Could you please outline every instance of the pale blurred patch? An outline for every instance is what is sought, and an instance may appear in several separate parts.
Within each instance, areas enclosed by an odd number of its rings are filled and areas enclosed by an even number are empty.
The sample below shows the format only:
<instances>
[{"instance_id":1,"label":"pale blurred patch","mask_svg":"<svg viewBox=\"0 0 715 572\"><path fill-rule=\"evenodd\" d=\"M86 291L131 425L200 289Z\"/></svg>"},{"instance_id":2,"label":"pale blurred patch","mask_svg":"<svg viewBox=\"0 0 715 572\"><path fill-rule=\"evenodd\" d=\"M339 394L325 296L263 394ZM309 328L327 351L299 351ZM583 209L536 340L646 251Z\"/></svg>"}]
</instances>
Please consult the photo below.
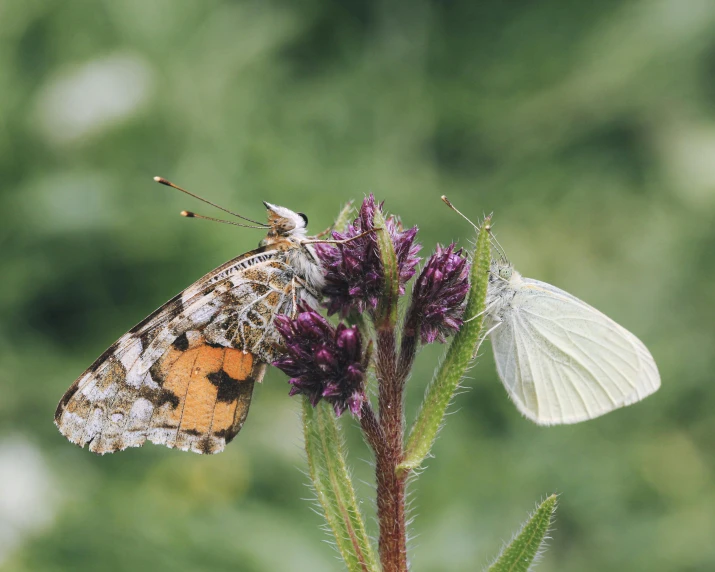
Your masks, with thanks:
<instances>
[{"instance_id":1,"label":"pale blurred patch","mask_svg":"<svg viewBox=\"0 0 715 572\"><path fill-rule=\"evenodd\" d=\"M66 68L50 79L40 91L36 103L36 112L39 128L48 141L60 145L69 143L85 137L95 136L106 129L123 121L135 113L151 96L153 84L151 65L143 58L135 54L118 52L89 62L77 68Z\"/></svg>"},{"instance_id":2,"label":"pale blurred patch","mask_svg":"<svg viewBox=\"0 0 715 572\"><path fill-rule=\"evenodd\" d=\"M58 492L48 467L45 462L39 449L21 436L13 436L0 439L0 565L6 560L12 551L21 545L27 538L51 524L56 511Z\"/></svg>"},{"instance_id":3,"label":"pale blurred patch","mask_svg":"<svg viewBox=\"0 0 715 572\"><path fill-rule=\"evenodd\" d=\"M49 234L86 231L110 226L126 213L126 209L118 208L115 199L116 195L114 181L101 172L85 171L57 172L28 181L27 185L20 189L18 207L22 209L24 219L33 226L35 231Z\"/></svg>"},{"instance_id":4,"label":"pale blurred patch","mask_svg":"<svg viewBox=\"0 0 715 572\"><path fill-rule=\"evenodd\" d=\"M658 123L656 130L656 144L663 161L663 167L670 180L675 194L692 208L712 208L715 204L715 143L715 123L698 118L694 120L664 120Z\"/></svg>"}]
</instances>

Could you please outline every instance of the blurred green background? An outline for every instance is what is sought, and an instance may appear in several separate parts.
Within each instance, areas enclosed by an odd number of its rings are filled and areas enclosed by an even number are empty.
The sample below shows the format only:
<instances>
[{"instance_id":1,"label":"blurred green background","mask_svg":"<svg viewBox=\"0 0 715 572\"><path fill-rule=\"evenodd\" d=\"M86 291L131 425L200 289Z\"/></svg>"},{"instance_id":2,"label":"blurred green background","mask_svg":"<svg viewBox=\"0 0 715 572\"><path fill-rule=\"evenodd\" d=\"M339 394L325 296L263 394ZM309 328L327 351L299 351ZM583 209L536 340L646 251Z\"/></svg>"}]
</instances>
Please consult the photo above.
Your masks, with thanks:
<instances>
[{"instance_id":1,"label":"blurred green background","mask_svg":"<svg viewBox=\"0 0 715 572\"><path fill-rule=\"evenodd\" d=\"M6 0L0 3L0 273L0 567L4 570L301 570L328 571L342 568L308 499L297 400L288 398L285 376L273 370L258 389L246 427L223 454L208 458L152 446L99 458L66 442L51 423L56 403L67 387L105 348L148 313L207 271L258 244L261 232L178 218L184 207L214 216L210 209L150 180L159 174L250 217L264 217L262 199L308 213L313 231L324 229L342 204L372 191L409 225L418 224L425 251L455 238L465 245L474 232L438 201L442 193L475 219L493 210L499 239L522 274L558 285L601 309L638 335L650 347L662 374L663 388L644 402L577 426L539 428L519 416L497 378L487 344L434 449L435 456L414 488L411 557L415 571L480 571L543 495L561 493L557 524L540 571L715 571L715 326L715 4L707 0L571 1L297 2ZM373 512L371 466L354 421L344 417L356 479L368 515ZM408 413L413 415L442 347L423 350L409 386Z\"/></svg>"}]
</instances>

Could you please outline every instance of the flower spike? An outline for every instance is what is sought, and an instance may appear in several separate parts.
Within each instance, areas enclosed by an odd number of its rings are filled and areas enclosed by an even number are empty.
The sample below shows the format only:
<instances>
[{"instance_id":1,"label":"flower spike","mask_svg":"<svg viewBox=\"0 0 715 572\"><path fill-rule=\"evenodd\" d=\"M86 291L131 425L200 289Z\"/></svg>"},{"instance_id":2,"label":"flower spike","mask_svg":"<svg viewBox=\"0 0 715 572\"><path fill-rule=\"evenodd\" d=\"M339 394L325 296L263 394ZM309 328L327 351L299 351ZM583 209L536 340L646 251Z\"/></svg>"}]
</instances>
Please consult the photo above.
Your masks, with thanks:
<instances>
[{"instance_id":1,"label":"flower spike","mask_svg":"<svg viewBox=\"0 0 715 572\"><path fill-rule=\"evenodd\" d=\"M283 338L287 352L272 364L290 376L289 382L291 386L290 395L305 394L314 407L323 399L330 403L338 416L348 408L353 415L359 417L362 404L366 399L364 387L365 369L360 332L356 326L348 327L341 323L335 328L318 313L309 308L299 307L299 313L294 319L284 315L276 316L276 325Z\"/></svg>"},{"instance_id":2,"label":"flower spike","mask_svg":"<svg viewBox=\"0 0 715 572\"><path fill-rule=\"evenodd\" d=\"M407 317L407 334L415 335L418 328L422 343L445 342L447 337L459 330L463 322L462 318L469 289L469 276L470 266L461 249L455 251L455 244L451 243L447 248L437 245L436 251L430 258L416 281L412 297L412 302Z\"/></svg>"},{"instance_id":3,"label":"flower spike","mask_svg":"<svg viewBox=\"0 0 715 572\"><path fill-rule=\"evenodd\" d=\"M384 271L380 257L376 232L370 232L357 239L362 234L375 229L375 215L378 210L382 213L382 204L377 204L371 193L363 202L358 216L344 233L332 232L333 238L337 240L355 239L337 246L329 244L316 244L316 251L325 269L326 285L323 292L329 315L338 313L345 318L353 310L361 313L367 310L375 311L384 288ZM397 259L399 283L399 294L404 294L406 282L413 277L420 259L417 255L422 246L414 242L417 231L417 226L404 231L401 224L393 215L385 218L385 229L392 241Z\"/></svg>"}]
</instances>

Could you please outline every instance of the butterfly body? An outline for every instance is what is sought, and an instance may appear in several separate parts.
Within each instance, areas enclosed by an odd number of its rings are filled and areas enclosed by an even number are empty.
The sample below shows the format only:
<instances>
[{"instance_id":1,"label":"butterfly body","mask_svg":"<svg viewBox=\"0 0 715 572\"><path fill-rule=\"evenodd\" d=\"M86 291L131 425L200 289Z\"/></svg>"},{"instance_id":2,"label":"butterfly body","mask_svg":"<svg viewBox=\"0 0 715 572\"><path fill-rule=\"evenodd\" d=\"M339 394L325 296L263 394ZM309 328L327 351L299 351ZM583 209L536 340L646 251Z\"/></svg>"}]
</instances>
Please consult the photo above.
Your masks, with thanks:
<instances>
[{"instance_id":1,"label":"butterfly body","mask_svg":"<svg viewBox=\"0 0 715 572\"><path fill-rule=\"evenodd\" d=\"M657 390L660 385L660 377L653 357L642 342L634 335L594 308L568 293L544 282L522 277L506 260L492 262L486 301L486 316L498 373L511 397L523 415L537 423L544 425L575 423L599 416L613 410L639 401Z\"/></svg>"},{"instance_id":2,"label":"butterfly body","mask_svg":"<svg viewBox=\"0 0 715 572\"><path fill-rule=\"evenodd\" d=\"M218 453L239 431L247 415L254 384L262 380L267 365L281 354L280 337L274 325L276 315L292 313L298 300L314 306L322 286L322 270L305 235L306 217L284 208L265 203L269 214L269 232L259 248L235 258L207 274L134 327L100 356L69 388L57 407L55 422L62 434L80 446L88 445L91 451L103 454L141 445L146 441L201 453Z\"/></svg>"}]
</instances>

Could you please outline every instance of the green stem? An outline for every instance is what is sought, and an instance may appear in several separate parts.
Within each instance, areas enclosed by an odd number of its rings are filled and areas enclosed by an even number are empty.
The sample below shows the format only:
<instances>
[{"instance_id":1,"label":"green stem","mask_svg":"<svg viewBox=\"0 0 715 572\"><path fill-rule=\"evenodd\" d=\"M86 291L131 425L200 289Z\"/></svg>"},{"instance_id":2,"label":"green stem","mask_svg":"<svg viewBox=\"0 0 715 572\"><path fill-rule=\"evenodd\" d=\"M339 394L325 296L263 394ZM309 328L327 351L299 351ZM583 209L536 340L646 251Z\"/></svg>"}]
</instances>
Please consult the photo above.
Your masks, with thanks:
<instances>
[{"instance_id":1,"label":"green stem","mask_svg":"<svg viewBox=\"0 0 715 572\"><path fill-rule=\"evenodd\" d=\"M325 517L333 533L337 547L347 567L350 572L377 572L378 568L373 549L366 531L345 460L343 441L337 421L331 408L324 401L314 408L305 397L303 403L303 422L306 450L311 479L318 499L323 508Z\"/></svg>"}]
</instances>

